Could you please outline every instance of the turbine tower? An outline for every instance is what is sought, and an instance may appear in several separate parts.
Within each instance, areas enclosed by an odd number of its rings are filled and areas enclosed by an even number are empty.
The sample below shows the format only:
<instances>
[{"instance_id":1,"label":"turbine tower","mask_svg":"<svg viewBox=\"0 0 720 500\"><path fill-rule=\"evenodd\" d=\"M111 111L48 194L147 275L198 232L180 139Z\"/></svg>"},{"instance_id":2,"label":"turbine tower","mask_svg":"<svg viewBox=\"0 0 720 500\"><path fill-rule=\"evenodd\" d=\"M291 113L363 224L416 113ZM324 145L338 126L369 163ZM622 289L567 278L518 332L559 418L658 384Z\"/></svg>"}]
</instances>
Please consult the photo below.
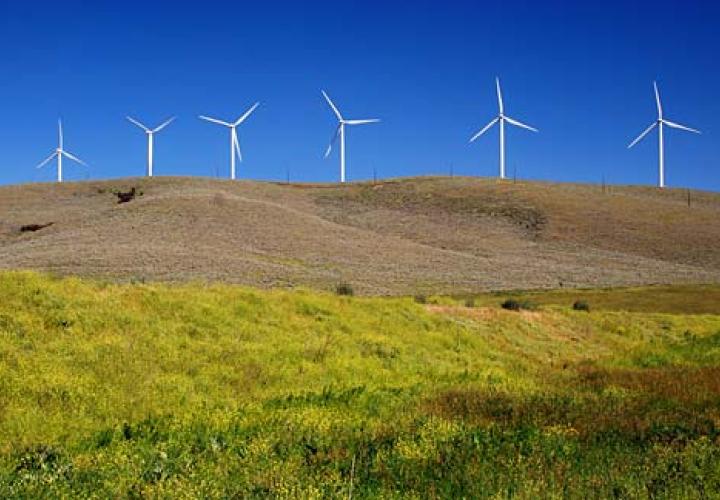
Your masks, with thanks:
<instances>
[{"instance_id":1,"label":"turbine tower","mask_svg":"<svg viewBox=\"0 0 720 500\"><path fill-rule=\"evenodd\" d=\"M499 135L499 171L500 179L506 179L505 140L505 122L534 132L538 132L538 130L517 120L509 117L504 114L504 107L499 79L500 78L496 78L496 86L499 110L499 114L488 124L471 138L469 142L472 143L486 132L497 123L499 123L500 132Z\"/></svg>"},{"instance_id":2,"label":"turbine tower","mask_svg":"<svg viewBox=\"0 0 720 500\"><path fill-rule=\"evenodd\" d=\"M146 132L148 138L147 167L146 175L149 177L153 177L153 160L154 138L155 133L159 132L175 120L175 116L169 119L154 129L150 129L140 122L127 115L126 119Z\"/></svg>"},{"instance_id":3,"label":"turbine tower","mask_svg":"<svg viewBox=\"0 0 720 500\"><path fill-rule=\"evenodd\" d=\"M41 168L51 161L52 159L57 158L57 182L63 182L63 175L62 164L63 156L84 166L87 166L87 164L72 154L64 150L64 144L62 122L58 119L58 128L59 144L56 150L49 157L39 164L36 168Z\"/></svg>"},{"instance_id":4,"label":"turbine tower","mask_svg":"<svg viewBox=\"0 0 720 500\"><path fill-rule=\"evenodd\" d=\"M326 159L330 154L334 144L339 136L340 142L340 182L344 183L346 178L345 157L345 127L347 126L367 124L380 122L380 119L358 119L348 120L344 119L340 112L328 95L324 90L321 90L322 94L332 109L338 120L338 125L329 144L325 154Z\"/></svg>"},{"instance_id":5,"label":"turbine tower","mask_svg":"<svg viewBox=\"0 0 720 500\"><path fill-rule=\"evenodd\" d=\"M699 134L702 132L686 126L675 123L664 118L660 96L657 83L653 82L656 100L658 116L657 120L651 124L648 128L629 145L628 150L639 142L650 132L656 127L658 127L659 139L659 172L658 185L661 189L665 187L664 142L664 126L666 126Z\"/></svg>"},{"instance_id":6,"label":"turbine tower","mask_svg":"<svg viewBox=\"0 0 720 500\"><path fill-rule=\"evenodd\" d=\"M200 119L227 127L230 129L230 175L232 180L235 180L236 176L236 153L238 161L242 162L242 156L236 128L247 119L259 105L261 103L257 102L239 118L239 119L232 123L201 115L199 117Z\"/></svg>"}]
</instances>

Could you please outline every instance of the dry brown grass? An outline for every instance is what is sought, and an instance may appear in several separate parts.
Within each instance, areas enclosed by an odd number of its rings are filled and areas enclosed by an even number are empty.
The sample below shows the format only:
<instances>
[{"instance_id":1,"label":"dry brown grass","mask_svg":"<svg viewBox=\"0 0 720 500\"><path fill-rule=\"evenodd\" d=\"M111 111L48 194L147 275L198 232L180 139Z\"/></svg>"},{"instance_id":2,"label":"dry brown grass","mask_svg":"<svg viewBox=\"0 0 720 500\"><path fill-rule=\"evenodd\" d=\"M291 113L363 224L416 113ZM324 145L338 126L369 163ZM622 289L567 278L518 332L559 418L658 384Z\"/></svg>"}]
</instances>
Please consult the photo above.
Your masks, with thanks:
<instances>
[{"instance_id":1,"label":"dry brown grass","mask_svg":"<svg viewBox=\"0 0 720 500\"><path fill-rule=\"evenodd\" d=\"M260 286L306 286L333 289L338 282L350 282L358 293L396 294L473 292L486 290L628 285L654 283L720 282L720 194L694 192L692 208L687 206L685 191L632 187L614 187L611 194L603 194L598 186L542 183L499 183L493 180L462 178L423 178L394 180L377 184L323 185L288 185L189 178L157 178L0 187L0 267L23 268L124 280L218 280ZM112 189L126 190L134 186L144 194L129 203L118 205ZM32 233L20 233L21 225L50 223L54 225Z\"/></svg>"},{"instance_id":2,"label":"dry brown grass","mask_svg":"<svg viewBox=\"0 0 720 500\"><path fill-rule=\"evenodd\" d=\"M579 384L600 392L610 387L619 387L637 394L652 395L684 404L703 404L720 402L720 367L713 366L703 367L681 367L649 368L641 370L619 369L612 370L587 366L580 366L577 371Z\"/></svg>"},{"instance_id":3,"label":"dry brown grass","mask_svg":"<svg viewBox=\"0 0 720 500\"><path fill-rule=\"evenodd\" d=\"M536 426L543 428L558 428L584 439L593 439L610 434L623 436L639 441L661 441L681 444L687 440L705 436L715 439L720 438L720 414L717 407L720 402L720 370L716 367L675 367L645 370L613 370L591 367L581 367L570 381L559 382L558 387L565 386L566 392L551 392L521 396L500 391L473 389L452 389L443 391L422 403L421 412L481 425L497 425L509 428ZM621 395L605 392L612 387L625 390Z\"/></svg>"}]
</instances>

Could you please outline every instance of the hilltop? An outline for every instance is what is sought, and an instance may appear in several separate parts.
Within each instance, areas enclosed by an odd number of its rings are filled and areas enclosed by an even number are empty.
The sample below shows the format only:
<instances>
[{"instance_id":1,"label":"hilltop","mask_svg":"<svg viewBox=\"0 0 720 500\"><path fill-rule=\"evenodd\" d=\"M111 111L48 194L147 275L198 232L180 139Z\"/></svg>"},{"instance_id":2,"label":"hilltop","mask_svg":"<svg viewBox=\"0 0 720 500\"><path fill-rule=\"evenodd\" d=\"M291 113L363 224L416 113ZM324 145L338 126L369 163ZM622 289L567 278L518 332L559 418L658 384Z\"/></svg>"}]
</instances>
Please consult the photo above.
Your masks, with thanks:
<instances>
[{"instance_id":1,"label":"hilltop","mask_svg":"<svg viewBox=\"0 0 720 500\"><path fill-rule=\"evenodd\" d=\"M613 186L604 191L596 185L525 182L499 182L493 179L428 177L391 180L376 183L326 184L295 184L168 177L0 187L0 268L31 269L114 280L219 281L264 287L302 286L329 289L341 282L350 282L359 294L456 293L487 290L630 285L660 283L720 283L720 194L696 191L688 191L647 187ZM139 196L121 205L115 193L135 187ZM37 230L20 231L22 226L52 224Z\"/></svg>"}]
</instances>

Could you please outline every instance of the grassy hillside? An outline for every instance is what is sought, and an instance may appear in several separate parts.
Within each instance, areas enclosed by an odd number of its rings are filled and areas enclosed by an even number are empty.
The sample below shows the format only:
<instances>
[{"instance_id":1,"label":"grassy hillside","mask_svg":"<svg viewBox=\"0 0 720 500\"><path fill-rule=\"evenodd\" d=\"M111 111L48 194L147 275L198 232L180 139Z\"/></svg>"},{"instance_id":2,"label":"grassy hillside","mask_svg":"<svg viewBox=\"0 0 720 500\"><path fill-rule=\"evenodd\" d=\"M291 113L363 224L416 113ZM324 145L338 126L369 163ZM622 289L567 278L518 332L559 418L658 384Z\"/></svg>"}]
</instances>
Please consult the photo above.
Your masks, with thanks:
<instances>
[{"instance_id":1,"label":"grassy hillside","mask_svg":"<svg viewBox=\"0 0 720 500\"><path fill-rule=\"evenodd\" d=\"M190 178L155 178L62 184L41 184L0 187L0 267L7 269L32 269L126 281L158 280L167 281L210 280L264 287L303 286L330 290L339 282L350 282L359 294L455 293L491 290L630 285L657 283L720 283L720 195L702 192L688 191L642 187L612 187L604 193L599 186L526 182L517 183L475 178L417 178L344 185L289 185ZM140 196L128 203L118 204L115 192L136 187ZM51 224L36 231L21 231L22 226Z\"/></svg>"},{"instance_id":2,"label":"grassy hillside","mask_svg":"<svg viewBox=\"0 0 720 500\"><path fill-rule=\"evenodd\" d=\"M622 291L587 291L592 312L572 311L574 297L562 291L531 295L542 306L534 311L508 312L497 306L504 296L475 296L475 307L466 307L464 298L430 297L425 305L409 298L352 298L307 291L262 291L225 285L112 284L23 273L0 273L0 497L96 496L211 497L221 496L474 497L510 496L704 498L720 495L720 316L719 287L703 287L703 314L684 314L681 297L695 293L692 288L653 288Z\"/></svg>"}]
</instances>

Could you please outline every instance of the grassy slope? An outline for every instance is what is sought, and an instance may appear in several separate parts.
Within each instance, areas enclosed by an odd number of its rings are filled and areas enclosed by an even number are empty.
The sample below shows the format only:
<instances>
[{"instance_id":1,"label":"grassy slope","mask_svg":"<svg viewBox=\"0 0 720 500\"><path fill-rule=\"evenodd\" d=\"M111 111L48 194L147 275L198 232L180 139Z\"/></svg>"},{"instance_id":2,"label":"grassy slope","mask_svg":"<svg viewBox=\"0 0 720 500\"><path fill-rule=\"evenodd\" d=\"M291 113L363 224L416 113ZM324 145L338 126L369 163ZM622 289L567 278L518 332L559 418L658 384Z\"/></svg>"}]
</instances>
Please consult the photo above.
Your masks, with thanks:
<instances>
[{"instance_id":1,"label":"grassy slope","mask_svg":"<svg viewBox=\"0 0 720 500\"><path fill-rule=\"evenodd\" d=\"M716 444L720 431L720 312L718 302L708 301L702 314L682 315L676 298L693 290L654 289L592 292L603 307L590 313L572 312L562 291L532 296L545 304L539 311L516 313L501 310L494 295L475 298L487 307L465 308L460 301L442 297L425 306L410 299L348 298L303 291L261 291L223 285L115 285L21 273L4 273L0 283L0 496L76 495L119 496L143 494L173 497L233 495L314 496L487 496L517 493L530 499L542 495L696 496L720 494L720 452ZM624 312L638 303L643 296L642 312ZM718 294L718 287L705 287L705 294Z\"/></svg>"},{"instance_id":2,"label":"grassy slope","mask_svg":"<svg viewBox=\"0 0 720 500\"><path fill-rule=\"evenodd\" d=\"M341 281L350 282L359 294L455 293L513 289L633 285L660 283L720 283L720 194L692 192L692 207L688 207L686 190L618 186L603 194L599 186L529 182L516 183L474 178L415 178L343 185L289 185L190 178L153 178L0 187L0 268L31 269L120 280L222 281L262 287L304 286L329 290ZM119 205L112 191L136 186L143 195L130 203ZM54 225L33 233L20 233L21 225L50 223Z\"/></svg>"}]
</instances>

